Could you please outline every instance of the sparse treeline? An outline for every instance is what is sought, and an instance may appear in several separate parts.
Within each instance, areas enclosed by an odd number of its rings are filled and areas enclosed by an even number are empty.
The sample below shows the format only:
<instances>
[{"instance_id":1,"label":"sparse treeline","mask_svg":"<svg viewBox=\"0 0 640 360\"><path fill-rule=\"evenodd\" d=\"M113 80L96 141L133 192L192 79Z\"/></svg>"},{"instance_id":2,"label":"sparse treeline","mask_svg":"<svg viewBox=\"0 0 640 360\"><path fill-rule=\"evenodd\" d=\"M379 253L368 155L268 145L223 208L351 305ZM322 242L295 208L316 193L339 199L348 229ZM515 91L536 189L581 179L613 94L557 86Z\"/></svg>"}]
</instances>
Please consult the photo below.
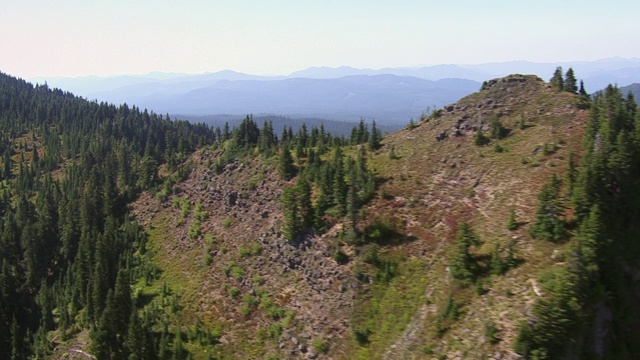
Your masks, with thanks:
<instances>
[{"instance_id":1,"label":"sparse treeline","mask_svg":"<svg viewBox=\"0 0 640 360\"><path fill-rule=\"evenodd\" d=\"M562 179L556 176L541 190L535 222L530 227L530 234L537 239L556 242L569 242L564 266L553 267L540 276L543 295L535 304L531 318L521 324L515 347L516 351L530 359L547 359L560 358L569 353L581 358L600 358L605 348L609 358L628 359L640 353L640 339L638 329L640 318L635 310L637 304L634 277L638 270L637 260L640 256L638 219L640 212L640 195L637 190L640 186L640 112L632 95L625 98L616 87L610 86L590 102L590 114L585 130L583 158L579 166L575 166L571 157L567 175Z\"/></svg>"},{"instance_id":2,"label":"sparse treeline","mask_svg":"<svg viewBox=\"0 0 640 360\"><path fill-rule=\"evenodd\" d=\"M127 214L126 206L139 191L153 187L159 179L158 166L165 163L172 170L198 147L215 141L215 133L206 126L177 121L132 107L91 102L45 86L33 86L18 79L0 73L0 159L2 163L0 174L0 347L0 358L22 359L32 356L43 358L53 350L49 331L56 331L56 341L62 341L84 329L89 329L93 340L92 351L100 358L127 358L135 348L139 358L153 358L159 353L166 331L156 331L157 316L138 314L131 295L130 284L145 275L140 265L140 256L145 252L145 236L141 229Z\"/></svg>"},{"instance_id":3,"label":"sparse treeline","mask_svg":"<svg viewBox=\"0 0 640 360\"><path fill-rule=\"evenodd\" d=\"M376 151L381 145L382 136L374 120L369 128L363 119L353 128L350 138L335 137L325 131L324 126L308 128L303 124L295 134L291 128L284 128L280 137L274 134L272 125L267 120L260 129L251 116L247 116L235 130L216 129L216 146L225 149L224 156L219 157L216 166L219 170L224 162L234 158L241 154L257 153L267 157L277 155L278 171L282 179L288 181L295 179L294 183L285 187L281 200L284 217L283 232L286 238L291 240L312 229L318 232L324 231L328 225L347 219L351 230L357 232L356 226L359 208L374 196L375 188L375 179L367 164L367 151ZM345 154L345 146L356 146L349 149L349 154Z\"/></svg>"}]
</instances>

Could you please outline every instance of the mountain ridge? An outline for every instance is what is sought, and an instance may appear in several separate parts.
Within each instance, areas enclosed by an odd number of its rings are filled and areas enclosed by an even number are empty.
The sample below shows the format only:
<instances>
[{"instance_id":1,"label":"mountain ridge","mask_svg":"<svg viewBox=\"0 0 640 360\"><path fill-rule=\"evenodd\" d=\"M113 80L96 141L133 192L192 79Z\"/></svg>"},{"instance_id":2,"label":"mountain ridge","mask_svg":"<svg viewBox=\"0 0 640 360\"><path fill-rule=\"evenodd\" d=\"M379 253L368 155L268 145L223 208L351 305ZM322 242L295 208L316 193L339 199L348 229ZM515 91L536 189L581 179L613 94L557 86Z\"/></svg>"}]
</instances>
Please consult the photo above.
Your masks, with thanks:
<instances>
[{"instance_id":1,"label":"mountain ridge","mask_svg":"<svg viewBox=\"0 0 640 360\"><path fill-rule=\"evenodd\" d=\"M638 107L613 86L591 99L532 75L513 75L484 82L481 90L431 112L381 140L379 131L361 121L348 138L333 137L318 128L283 132L279 139L268 122L261 130L251 116L224 132L180 121L176 122L134 107L97 103L0 74L0 122L8 130L0 146L0 209L6 216L1 225L0 340L16 354L58 358L70 353L106 358L135 356L154 359L168 354L176 358L396 359L401 358L606 358L633 359L639 352L640 317L636 311L640 292L637 236L639 159Z\"/></svg>"}]
</instances>

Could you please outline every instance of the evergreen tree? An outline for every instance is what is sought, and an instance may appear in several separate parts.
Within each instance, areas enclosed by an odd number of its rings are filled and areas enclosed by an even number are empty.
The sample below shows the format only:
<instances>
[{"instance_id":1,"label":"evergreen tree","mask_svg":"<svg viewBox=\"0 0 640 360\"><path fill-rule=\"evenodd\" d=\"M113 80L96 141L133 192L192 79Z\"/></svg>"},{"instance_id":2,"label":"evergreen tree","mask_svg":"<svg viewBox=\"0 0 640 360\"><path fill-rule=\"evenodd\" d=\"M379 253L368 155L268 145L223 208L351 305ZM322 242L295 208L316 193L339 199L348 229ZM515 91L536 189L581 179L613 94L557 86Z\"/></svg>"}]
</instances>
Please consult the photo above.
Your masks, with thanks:
<instances>
[{"instance_id":1,"label":"evergreen tree","mask_svg":"<svg viewBox=\"0 0 640 360\"><path fill-rule=\"evenodd\" d=\"M311 187L305 175L298 178L295 186L297 205L299 209L300 218L302 227L309 228L313 225L314 221L314 216L313 209L311 201Z\"/></svg>"},{"instance_id":2,"label":"evergreen tree","mask_svg":"<svg viewBox=\"0 0 640 360\"><path fill-rule=\"evenodd\" d=\"M295 239L301 230L301 221L297 203L298 202L297 193L293 187L286 187L283 191L280 199L284 217L283 234L286 239L291 241Z\"/></svg>"},{"instance_id":3,"label":"evergreen tree","mask_svg":"<svg viewBox=\"0 0 640 360\"><path fill-rule=\"evenodd\" d=\"M564 238L565 234L564 224L562 219L563 213L563 208L560 197L560 179L554 174L550 182L544 185L538 196L539 203L536 212L536 218L529 231L532 237L545 240L556 242Z\"/></svg>"},{"instance_id":4,"label":"evergreen tree","mask_svg":"<svg viewBox=\"0 0 640 360\"><path fill-rule=\"evenodd\" d=\"M564 89L564 85L563 72L562 67L557 67L554 73L552 78L550 80L550 85L555 89L559 91L563 91Z\"/></svg>"},{"instance_id":5,"label":"evergreen tree","mask_svg":"<svg viewBox=\"0 0 640 360\"><path fill-rule=\"evenodd\" d=\"M340 216L344 215L346 211L346 199L348 190L347 185L345 181L345 177L342 152L338 146L335 151L332 165L334 170L333 183L333 190L334 204Z\"/></svg>"},{"instance_id":6,"label":"evergreen tree","mask_svg":"<svg viewBox=\"0 0 640 360\"><path fill-rule=\"evenodd\" d=\"M375 120L372 121L371 133L369 137L368 146L370 150L374 151L380 148L381 144L380 145L381 137L382 137L379 130L377 129Z\"/></svg>"},{"instance_id":7,"label":"evergreen tree","mask_svg":"<svg viewBox=\"0 0 640 360\"><path fill-rule=\"evenodd\" d=\"M474 137L474 144L477 146L483 146L489 143L489 138L487 138L482 130L483 129L478 129L475 134Z\"/></svg>"},{"instance_id":8,"label":"evergreen tree","mask_svg":"<svg viewBox=\"0 0 640 360\"><path fill-rule=\"evenodd\" d=\"M450 263L450 274L462 285L468 285L476 275L477 271L477 266L470 252L470 246L479 246L481 243L479 238L471 227L467 223L463 223L458 229L456 237L456 248Z\"/></svg>"},{"instance_id":9,"label":"evergreen tree","mask_svg":"<svg viewBox=\"0 0 640 360\"><path fill-rule=\"evenodd\" d=\"M4 150L3 168L2 178L7 179L11 178L12 174L11 170L13 163L12 165L11 149L8 148Z\"/></svg>"},{"instance_id":10,"label":"evergreen tree","mask_svg":"<svg viewBox=\"0 0 640 360\"><path fill-rule=\"evenodd\" d=\"M285 180L291 180L295 175L296 171L291 153L289 149L288 143L283 143L283 144L278 164L278 172L281 178Z\"/></svg>"},{"instance_id":11,"label":"evergreen tree","mask_svg":"<svg viewBox=\"0 0 640 360\"><path fill-rule=\"evenodd\" d=\"M357 192L357 183L356 185L357 177L355 167L352 166L350 170L350 179L348 187L347 196L347 212L350 223L351 230L355 233L357 232L356 224L357 222L357 211L360 206L358 197Z\"/></svg>"},{"instance_id":12,"label":"evergreen tree","mask_svg":"<svg viewBox=\"0 0 640 360\"><path fill-rule=\"evenodd\" d=\"M491 137L495 139L499 139L503 138L506 132L506 130L503 125L498 116L497 115L492 118L491 125Z\"/></svg>"},{"instance_id":13,"label":"evergreen tree","mask_svg":"<svg viewBox=\"0 0 640 360\"><path fill-rule=\"evenodd\" d=\"M124 343L129 327L129 320L131 317L132 311L131 286L129 278L129 270L126 268L120 268L117 275L114 294L114 302L118 305L113 315L110 320L113 324L115 330L120 344ZM120 346L119 350L122 350Z\"/></svg>"},{"instance_id":14,"label":"evergreen tree","mask_svg":"<svg viewBox=\"0 0 640 360\"><path fill-rule=\"evenodd\" d=\"M573 69L569 68L566 73L562 90L569 92L573 94L577 94L578 92L577 80L576 80ZM582 82L581 85L582 87Z\"/></svg>"},{"instance_id":15,"label":"evergreen tree","mask_svg":"<svg viewBox=\"0 0 640 360\"><path fill-rule=\"evenodd\" d=\"M579 93L579 95L588 97L589 96L585 88L583 80L580 80Z\"/></svg>"}]
</instances>

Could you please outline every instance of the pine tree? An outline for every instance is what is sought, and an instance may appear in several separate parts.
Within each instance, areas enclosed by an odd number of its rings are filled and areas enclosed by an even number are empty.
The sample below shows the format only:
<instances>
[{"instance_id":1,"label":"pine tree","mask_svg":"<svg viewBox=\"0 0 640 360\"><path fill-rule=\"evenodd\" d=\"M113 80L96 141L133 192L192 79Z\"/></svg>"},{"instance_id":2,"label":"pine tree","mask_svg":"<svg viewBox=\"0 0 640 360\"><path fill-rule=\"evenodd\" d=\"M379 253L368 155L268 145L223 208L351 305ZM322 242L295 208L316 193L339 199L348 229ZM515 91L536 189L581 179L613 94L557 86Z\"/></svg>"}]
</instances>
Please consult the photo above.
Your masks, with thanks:
<instances>
[{"instance_id":1,"label":"pine tree","mask_svg":"<svg viewBox=\"0 0 640 360\"><path fill-rule=\"evenodd\" d=\"M536 213L536 220L531 226L529 230L532 237L555 242L561 240L565 234L564 224L562 220L563 208L560 197L560 179L554 174L550 182L544 185L538 196L539 201Z\"/></svg>"},{"instance_id":2,"label":"pine tree","mask_svg":"<svg viewBox=\"0 0 640 360\"><path fill-rule=\"evenodd\" d=\"M284 217L283 231L282 232L285 238L291 241L296 238L301 229L301 221L297 204L297 193L293 187L286 187L283 191L280 199Z\"/></svg>"},{"instance_id":3,"label":"pine tree","mask_svg":"<svg viewBox=\"0 0 640 360\"><path fill-rule=\"evenodd\" d=\"M554 73L552 78L550 80L550 85L555 89L559 91L563 91L564 89L564 85L563 72L562 67L557 67Z\"/></svg>"},{"instance_id":4,"label":"pine tree","mask_svg":"<svg viewBox=\"0 0 640 360\"><path fill-rule=\"evenodd\" d=\"M495 139L499 139L503 138L503 137L506 132L506 130L503 125L498 116L497 115L492 118L491 125L491 137Z\"/></svg>"},{"instance_id":5,"label":"pine tree","mask_svg":"<svg viewBox=\"0 0 640 360\"><path fill-rule=\"evenodd\" d=\"M299 209L299 214L301 222L301 226L305 228L309 228L313 225L314 221L314 216L313 207L311 201L311 187L305 175L298 178L295 186L297 205Z\"/></svg>"},{"instance_id":6,"label":"pine tree","mask_svg":"<svg viewBox=\"0 0 640 360\"><path fill-rule=\"evenodd\" d=\"M172 360L181 360L185 359L186 355L186 351L183 344L183 339L182 326L180 325L177 330L176 333L173 344L173 355Z\"/></svg>"},{"instance_id":7,"label":"pine tree","mask_svg":"<svg viewBox=\"0 0 640 360\"><path fill-rule=\"evenodd\" d=\"M585 220L581 222L578 233L578 244L582 257L582 262L581 266L586 270L585 278L592 282L596 281L600 263L604 262L603 256L603 250L607 244L605 237L605 232L602 214L598 205L593 205L588 216Z\"/></svg>"},{"instance_id":8,"label":"pine tree","mask_svg":"<svg viewBox=\"0 0 640 360\"><path fill-rule=\"evenodd\" d=\"M2 177L5 179L10 179L12 175L11 171L12 167L11 148L7 148L4 152L3 166L3 170Z\"/></svg>"},{"instance_id":9,"label":"pine tree","mask_svg":"<svg viewBox=\"0 0 640 360\"><path fill-rule=\"evenodd\" d=\"M583 80L580 80L579 93L581 96L585 96L587 97L589 96L585 88Z\"/></svg>"},{"instance_id":10,"label":"pine tree","mask_svg":"<svg viewBox=\"0 0 640 360\"><path fill-rule=\"evenodd\" d=\"M475 232L467 223L463 223L458 229L456 237L456 249L450 263L450 274L462 285L468 285L473 279L477 271L477 265L474 261L470 251L470 246L478 246L482 243Z\"/></svg>"},{"instance_id":11,"label":"pine tree","mask_svg":"<svg viewBox=\"0 0 640 360\"><path fill-rule=\"evenodd\" d=\"M357 179L356 171L354 167L351 167L350 174L350 182L348 187L347 196L347 203L346 203L348 218L349 218L351 230L356 234L357 212L360 206L359 201L357 194L357 187L356 183Z\"/></svg>"},{"instance_id":12,"label":"pine tree","mask_svg":"<svg viewBox=\"0 0 640 360\"><path fill-rule=\"evenodd\" d=\"M381 135L379 130L377 129L375 120L372 121L371 133L369 137L368 146L370 150L374 151L380 148Z\"/></svg>"},{"instance_id":13,"label":"pine tree","mask_svg":"<svg viewBox=\"0 0 640 360\"><path fill-rule=\"evenodd\" d=\"M114 294L114 302L118 305L113 317L109 320L114 323L114 328L118 335L119 340L124 338L128 331L132 310L131 287L129 276L129 270L126 268L120 268L117 275Z\"/></svg>"},{"instance_id":14,"label":"pine tree","mask_svg":"<svg viewBox=\"0 0 640 360\"><path fill-rule=\"evenodd\" d=\"M126 350L129 354L128 359L131 360L141 360L145 359L146 354L148 345L146 343L146 338L144 332L142 328L135 310L131 314L129 321L129 326L128 328L125 346L126 346Z\"/></svg>"},{"instance_id":15,"label":"pine tree","mask_svg":"<svg viewBox=\"0 0 640 360\"><path fill-rule=\"evenodd\" d=\"M294 164L294 163L289 147L288 143L283 143L282 150L279 158L278 167L278 171L282 179L287 180L292 179L295 175L296 170Z\"/></svg>"},{"instance_id":16,"label":"pine tree","mask_svg":"<svg viewBox=\"0 0 640 360\"><path fill-rule=\"evenodd\" d=\"M348 189L345 180L345 176L344 169L342 152L339 146L335 151L334 157L332 165L334 169L333 184L333 190L334 204L340 216L344 215L346 211L346 201L347 193Z\"/></svg>"},{"instance_id":17,"label":"pine tree","mask_svg":"<svg viewBox=\"0 0 640 360\"><path fill-rule=\"evenodd\" d=\"M578 92L577 80L576 80L573 69L569 68L566 73L563 88L564 91L574 94L577 94Z\"/></svg>"}]
</instances>

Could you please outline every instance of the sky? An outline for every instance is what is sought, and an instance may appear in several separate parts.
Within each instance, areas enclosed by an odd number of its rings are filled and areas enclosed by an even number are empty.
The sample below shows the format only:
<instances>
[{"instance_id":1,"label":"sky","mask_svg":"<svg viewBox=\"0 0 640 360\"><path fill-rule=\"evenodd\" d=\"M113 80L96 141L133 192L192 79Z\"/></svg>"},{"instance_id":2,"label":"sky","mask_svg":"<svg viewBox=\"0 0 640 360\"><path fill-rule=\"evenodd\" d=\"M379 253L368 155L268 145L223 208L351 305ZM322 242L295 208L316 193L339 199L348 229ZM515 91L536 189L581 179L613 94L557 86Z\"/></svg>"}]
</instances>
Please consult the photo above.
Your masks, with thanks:
<instances>
[{"instance_id":1,"label":"sky","mask_svg":"<svg viewBox=\"0 0 640 360\"><path fill-rule=\"evenodd\" d=\"M599 59L610 57L640 57L640 21L635 20L640 10L640 1L548 0L453 0L391 1L367 0L272 0L268 1L166 0L110 0L8 0L0 6L0 72L29 79L34 77L143 74L155 71L185 73L213 72L227 69L259 75L284 75L313 66L350 66L358 68L406 67L442 64L471 64L517 60L540 62L556 62Z\"/></svg>"}]
</instances>

